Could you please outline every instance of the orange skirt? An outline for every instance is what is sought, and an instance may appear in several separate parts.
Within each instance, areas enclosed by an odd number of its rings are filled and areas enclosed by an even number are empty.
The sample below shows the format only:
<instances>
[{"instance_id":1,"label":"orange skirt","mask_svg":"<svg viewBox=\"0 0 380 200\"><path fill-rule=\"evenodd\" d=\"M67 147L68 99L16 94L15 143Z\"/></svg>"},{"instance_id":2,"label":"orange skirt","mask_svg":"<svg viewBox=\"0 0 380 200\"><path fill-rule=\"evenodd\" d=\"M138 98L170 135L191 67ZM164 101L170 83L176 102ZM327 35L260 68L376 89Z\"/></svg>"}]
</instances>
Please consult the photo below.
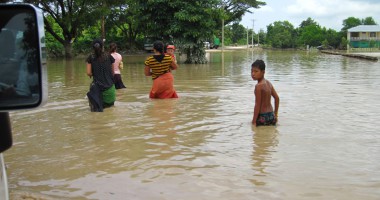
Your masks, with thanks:
<instances>
[{"instance_id":1,"label":"orange skirt","mask_svg":"<svg viewBox=\"0 0 380 200\"><path fill-rule=\"evenodd\" d=\"M161 99L170 98L178 98L178 97L173 85L174 83L174 78L172 74L173 73L168 72L170 73L166 73L153 80L153 84L149 97L152 98L157 98Z\"/></svg>"}]
</instances>

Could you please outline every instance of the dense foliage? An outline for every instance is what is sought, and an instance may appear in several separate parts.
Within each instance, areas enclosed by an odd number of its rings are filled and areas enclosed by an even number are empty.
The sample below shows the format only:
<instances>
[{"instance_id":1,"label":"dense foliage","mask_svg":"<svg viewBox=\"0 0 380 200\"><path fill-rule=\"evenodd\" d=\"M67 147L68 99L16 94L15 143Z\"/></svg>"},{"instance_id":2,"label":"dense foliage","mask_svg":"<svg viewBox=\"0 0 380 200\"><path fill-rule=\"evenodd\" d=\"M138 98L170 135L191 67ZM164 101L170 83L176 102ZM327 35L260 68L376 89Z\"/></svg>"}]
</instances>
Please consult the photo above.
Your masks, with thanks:
<instances>
[{"instance_id":1,"label":"dense foliage","mask_svg":"<svg viewBox=\"0 0 380 200\"><path fill-rule=\"evenodd\" d=\"M163 37L163 41L174 42L171 40L175 40L176 46L182 50L187 56L186 63L206 63L205 55L205 51L203 47L203 41L205 41L213 36L213 30L217 29L216 19L221 17L219 9L215 9L219 2L218 0L177 1L170 0L152 1L140 0L140 4L142 5L142 13L146 13L144 15L143 24L145 24L145 28L150 36Z\"/></svg>"},{"instance_id":2,"label":"dense foliage","mask_svg":"<svg viewBox=\"0 0 380 200\"><path fill-rule=\"evenodd\" d=\"M90 42L94 38L102 38L106 41L112 41L118 43L120 49L129 50L141 49L144 37L149 36L154 36L167 41L175 41L182 51L188 55L187 63L205 63L203 41L211 40L219 31L223 19L226 25L233 21L240 21L242 16L252 8L258 8L266 3L255 0L199 0L195 1L171 0L103 0L99 1L91 0L26 0L23 2L32 3L41 8L45 14L45 28L47 32L48 49L50 56L62 56L63 53L66 58L71 58L76 54L88 51Z\"/></svg>"},{"instance_id":3,"label":"dense foliage","mask_svg":"<svg viewBox=\"0 0 380 200\"><path fill-rule=\"evenodd\" d=\"M294 27L290 22L286 21L277 21L267 26L267 38L270 43L269 43L272 47L279 48L291 48L295 47L295 37L294 37L296 33Z\"/></svg>"},{"instance_id":4,"label":"dense foliage","mask_svg":"<svg viewBox=\"0 0 380 200\"><path fill-rule=\"evenodd\" d=\"M306 48L307 46L314 47L321 46L325 48L329 48L344 49L347 47L347 29L360 25L375 25L377 24L372 17L368 17L362 20L358 18L353 17L349 17L342 22L343 29L339 32L335 30L322 27L316 22L313 19L309 18L305 20L300 24L298 28L294 28L292 24L287 21L278 21L271 24L267 26L267 37L266 44L272 47L279 48Z\"/></svg>"},{"instance_id":5,"label":"dense foliage","mask_svg":"<svg viewBox=\"0 0 380 200\"><path fill-rule=\"evenodd\" d=\"M187 0L86 0L25 0L25 2L32 3L41 8L45 12L46 38L49 56L70 58L78 54L88 53L91 49L90 43L95 38L103 38L106 42L116 42L122 52L142 50L144 38L150 36L160 38L168 43L174 43L182 53L187 54L187 63L205 63L205 51L203 47L203 42L208 41L212 43L215 37L222 38L222 24L224 24L224 45L245 45L253 43L275 48L306 48L306 46L327 46L335 48L345 48L347 44L347 29L363 24L368 25L377 24L372 17L361 18L349 17L342 22L342 29L338 31L320 26L317 22L310 18L306 19L297 27L287 21L277 21L268 25L266 30L261 30L257 33L250 29L239 24L243 15L253 8L258 9L266 4L264 1L252 0L199 0L195 1Z\"/></svg>"}]
</instances>

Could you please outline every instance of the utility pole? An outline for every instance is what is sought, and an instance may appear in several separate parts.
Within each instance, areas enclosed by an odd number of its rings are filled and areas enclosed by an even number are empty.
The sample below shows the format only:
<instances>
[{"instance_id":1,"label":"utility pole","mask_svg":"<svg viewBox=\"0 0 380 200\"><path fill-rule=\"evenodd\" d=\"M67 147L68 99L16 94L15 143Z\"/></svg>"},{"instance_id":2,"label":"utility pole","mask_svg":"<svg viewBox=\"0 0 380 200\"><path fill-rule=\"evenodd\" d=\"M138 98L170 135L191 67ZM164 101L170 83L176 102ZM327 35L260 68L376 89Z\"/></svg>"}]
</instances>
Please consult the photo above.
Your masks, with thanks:
<instances>
[{"instance_id":1,"label":"utility pole","mask_svg":"<svg viewBox=\"0 0 380 200\"><path fill-rule=\"evenodd\" d=\"M224 52L224 17L223 15L222 22L222 52Z\"/></svg>"},{"instance_id":2,"label":"utility pole","mask_svg":"<svg viewBox=\"0 0 380 200\"><path fill-rule=\"evenodd\" d=\"M253 47L254 44L253 44L254 30L254 21L256 20L252 19L253 24L252 31L252 49Z\"/></svg>"},{"instance_id":3,"label":"utility pole","mask_svg":"<svg viewBox=\"0 0 380 200\"><path fill-rule=\"evenodd\" d=\"M258 43L258 47L259 45L259 41L260 41L259 37L259 33L260 33L259 31L257 35Z\"/></svg>"},{"instance_id":4,"label":"utility pole","mask_svg":"<svg viewBox=\"0 0 380 200\"><path fill-rule=\"evenodd\" d=\"M247 25L247 51L249 48L249 30Z\"/></svg>"},{"instance_id":5,"label":"utility pole","mask_svg":"<svg viewBox=\"0 0 380 200\"><path fill-rule=\"evenodd\" d=\"M254 42L253 44L254 32L254 28L252 28L252 49L254 44ZM254 24L254 20L252 20L253 22Z\"/></svg>"},{"instance_id":6,"label":"utility pole","mask_svg":"<svg viewBox=\"0 0 380 200\"><path fill-rule=\"evenodd\" d=\"M224 18L225 12L224 8L225 10L225 5L223 1L223 3L222 10L223 8L222 12L223 10L222 21L222 52L224 52Z\"/></svg>"}]
</instances>

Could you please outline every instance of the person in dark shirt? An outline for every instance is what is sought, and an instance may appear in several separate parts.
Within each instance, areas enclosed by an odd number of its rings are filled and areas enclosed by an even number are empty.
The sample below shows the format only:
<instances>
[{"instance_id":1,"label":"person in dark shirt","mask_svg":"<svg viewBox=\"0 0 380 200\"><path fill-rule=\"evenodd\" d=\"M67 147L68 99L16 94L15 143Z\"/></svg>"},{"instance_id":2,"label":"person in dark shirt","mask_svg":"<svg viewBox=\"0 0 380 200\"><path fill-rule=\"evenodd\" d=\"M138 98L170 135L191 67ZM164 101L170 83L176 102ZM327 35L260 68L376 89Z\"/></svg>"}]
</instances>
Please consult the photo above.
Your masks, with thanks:
<instances>
[{"instance_id":1,"label":"person in dark shirt","mask_svg":"<svg viewBox=\"0 0 380 200\"><path fill-rule=\"evenodd\" d=\"M115 60L111 55L103 51L103 42L99 39L95 39L92 44L93 46L93 53L86 59L87 65L87 75L91 78L93 78L93 83L92 81L91 87L96 87L96 89L90 89L90 92L87 94L89 98L90 102L90 106L92 111L102 111L102 107L108 107L113 106L116 98L116 91L114 83L114 73L113 64ZM91 93L91 91L96 91L100 91L101 95L97 95L96 93ZM97 107L101 107L101 108L93 110L94 106ZM95 102L103 102L99 104L94 105Z\"/></svg>"}]
</instances>

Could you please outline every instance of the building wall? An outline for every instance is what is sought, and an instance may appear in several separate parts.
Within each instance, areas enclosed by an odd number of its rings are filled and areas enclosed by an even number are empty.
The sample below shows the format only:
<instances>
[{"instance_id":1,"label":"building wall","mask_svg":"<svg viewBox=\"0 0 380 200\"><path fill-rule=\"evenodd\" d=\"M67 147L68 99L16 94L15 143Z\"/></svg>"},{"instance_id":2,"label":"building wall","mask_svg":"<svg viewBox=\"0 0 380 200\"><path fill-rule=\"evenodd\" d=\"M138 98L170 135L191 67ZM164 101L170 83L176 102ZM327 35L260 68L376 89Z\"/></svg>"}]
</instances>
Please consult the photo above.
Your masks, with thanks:
<instances>
[{"instance_id":1,"label":"building wall","mask_svg":"<svg viewBox=\"0 0 380 200\"><path fill-rule=\"evenodd\" d=\"M362 32L356 33L358 32L354 33L347 33L347 38L349 38L349 44L351 48L379 48L380 46L380 32L376 32L375 34L371 34L370 32ZM353 34L356 37L352 37Z\"/></svg>"},{"instance_id":2,"label":"building wall","mask_svg":"<svg viewBox=\"0 0 380 200\"><path fill-rule=\"evenodd\" d=\"M353 48L379 48L380 46L380 41L350 41L350 47Z\"/></svg>"}]
</instances>

